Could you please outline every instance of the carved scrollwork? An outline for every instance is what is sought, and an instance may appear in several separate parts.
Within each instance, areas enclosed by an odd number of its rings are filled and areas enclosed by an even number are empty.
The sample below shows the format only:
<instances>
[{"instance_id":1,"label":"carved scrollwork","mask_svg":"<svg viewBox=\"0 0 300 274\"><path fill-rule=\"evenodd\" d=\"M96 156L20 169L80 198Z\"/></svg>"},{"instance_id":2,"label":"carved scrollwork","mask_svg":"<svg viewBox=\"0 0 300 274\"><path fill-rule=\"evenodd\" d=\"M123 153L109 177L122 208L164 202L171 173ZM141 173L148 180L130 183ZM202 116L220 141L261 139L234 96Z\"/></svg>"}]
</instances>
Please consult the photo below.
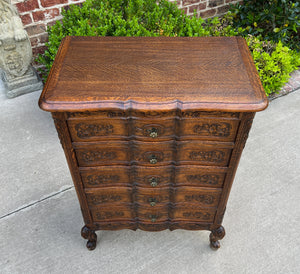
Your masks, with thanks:
<instances>
[{"instance_id":1,"label":"carved scrollwork","mask_svg":"<svg viewBox=\"0 0 300 274\"><path fill-rule=\"evenodd\" d=\"M228 137L230 134L231 126L229 123L225 123L221 122L223 123L211 123L213 124L206 123L202 123L198 124L193 127L193 132L199 135L204 136L211 136L224 137Z\"/></svg>"},{"instance_id":2,"label":"carved scrollwork","mask_svg":"<svg viewBox=\"0 0 300 274\"><path fill-rule=\"evenodd\" d=\"M117 153L113 151L90 151L86 152L81 152L79 157L85 162L89 163L90 162L104 160L112 160L116 158L117 157Z\"/></svg>"},{"instance_id":3,"label":"carved scrollwork","mask_svg":"<svg viewBox=\"0 0 300 274\"><path fill-rule=\"evenodd\" d=\"M124 215L126 214L122 211L100 211L102 212L98 212L94 215L96 215L97 220L103 220L115 218L126 216Z\"/></svg>"},{"instance_id":4,"label":"carved scrollwork","mask_svg":"<svg viewBox=\"0 0 300 274\"><path fill-rule=\"evenodd\" d=\"M194 212L188 211L184 212L182 214L183 217L197 219L206 220L210 220L211 218L211 214L207 212L197 211L192 211Z\"/></svg>"},{"instance_id":5,"label":"carved scrollwork","mask_svg":"<svg viewBox=\"0 0 300 274\"><path fill-rule=\"evenodd\" d=\"M101 185L106 183L110 183L117 182L120 180L120 176L115 174L116 175L88 175L87 178L87 183L94 186Z\"/></svg>"},{"instance_id":6,"label":"carved scrollwork","mask_svg":"<svg viewBox=\"0 0 300 274\"><path fill-rule=\"evenodd\" d=\"M131 115L141 117L159 117L174 116L176 115L176 111L156 111L152 110L154 111L133 111L132 110Z\"/></svg>"},{"instance_id":7,"label":"carved scrollwork","mask_svg":"<svg viewBox=\"0 0 300 274\"><path fill-rule=\"evenodd\" d=\"M203 111L183 111L182 113L182 117L189 117L194 118L210 116L215 116L220 117L220 116L224 117L228 117L237 118L239 117L239 113L231 112L221 112L213 111L209 112Z\"/></svg>"},{"instance_id":8,"label":"carved scrollwork","mask_svg":"<svg viewBox=\"0 0 300 274\"><path fill-rule=\"evenodd\" d=\"M205 204L213 204L215 200L215 197L212 195L198 194L192 194L190 195L185 195L184 198L186 202L192 202L194 201L199 202Z\"/></svg>"},{"instance_id":9,"label":"carved scrollwork","mask_svg":"<svg viewBox=\"0 0 300 274\"><path fill-rule=\"evenodd\" d=\"M106 115L108 115L106 116L110 118L119 117L124 117L126 116L126 112L122 111L108 111Z\"/></svg>"},{"instance_id":10,"label":"carved scrollwork","mask_svg":"<svg viewBox=\"0 0 300 274\"><path fill-rule=\"evenodd\" d=\"M76 125L75 128L77 132L77 136L80 138L86 138L96 136L106 136L111 134L114 132L114 128L113 125L109 124L94 124L80 123Z\"/></svg>"},{"instance_id":11,"label":"carved scrollwork","mask_svg":"<svg viewBox=\"0 0 300 274\"><path fill-rule=\"evenodd\" d=\"M215 151L194 151L190 152L189 157L192 160L200 161L213 162L218 163L223 161L225 156L225 152L217 150Z\"/></svg>"},{"instance_id":12,"label":"carved scrollwork","mask_svg":"<svg viewBox=\"0 0 300 274\"><path fill-rule=\"evenodd\" d=\"M242 148L244 148L247 140L248 138L249 132L252 126L253 121L255 114L256 113L248 113L244 114L245 117L245 121L243 126L243 130L244 134L242 135L241 140Z\"/></svg>"},{"instance_id":13,"label":"carved scrollwork","mask_svg":"<svg viewBox=\"0 0 300 274\"><path fill-rule=\"evenodd\" d=\"M98 205L104 203L110 202L114 202L121 201L123 197L117 194L102 194L100 195L93 195L89 196L89 201L94 205Z\"/></svg>"},{"instance_id":14,"label":"carved scrollwork","mask_svg":"<svg viewBox=\"0 0 300 274\"><path fill-rule=\"evenodd\" d=\"M192 181L196 181L200 183L213 185L217 185L219 182L220 177L219 175L205 174L204 175L198 174L195 174L191 175L187 175L186 177L187 181L192 182Z\"/></svg>"},{"instance_id":15,"label":"carved scrollwork","mask_svg":"<svg viewBox=\"0 0 300 274\"><path fill-rule=\"evenodd\" d=\"M63 142L64 136L63 130L65 130L65 121L57 117L56 118L54 113L52 116L54 121L55 126L57 131L58 137L63 148L65 148L64 141Z\"/></svg>"}]
</instances>

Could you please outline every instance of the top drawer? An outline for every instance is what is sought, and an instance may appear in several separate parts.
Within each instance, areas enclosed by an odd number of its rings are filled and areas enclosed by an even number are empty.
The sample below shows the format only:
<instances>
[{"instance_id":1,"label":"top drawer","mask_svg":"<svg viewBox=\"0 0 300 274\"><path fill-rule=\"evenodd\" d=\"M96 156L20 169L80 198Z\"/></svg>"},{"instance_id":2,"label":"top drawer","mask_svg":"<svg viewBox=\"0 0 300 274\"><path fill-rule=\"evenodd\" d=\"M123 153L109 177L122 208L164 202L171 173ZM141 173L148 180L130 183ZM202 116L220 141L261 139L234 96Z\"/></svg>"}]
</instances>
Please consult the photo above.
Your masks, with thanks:
<instances>
[{"instance_id":1,"label":"top drawer","mask_svg":"<svg viewBox=\"0 0 300 274\"><path fill-rule=\"evenodd\" d=\"M107 139L114 140L126 140L131 138L143 141L164 141L177 139L178 140L200 140L234 142L239 123L239 119L233 119L221 117L182 118L177 117L169 118L152 119L132 118L101 118L97 117L73 119L69 119L68 122L70 132L73 141L77 142L90 141L99 141Z\"/></svg>"},{"instance_id":2,"label":"top drawer","mask_svg":"<svg viewBox=\"0 0 300 274\"><path fill-rule=\"evenodd\" d=\"M127 119L114 119L95 117L89 117L91 118L79 119L69 119L68 124L71 136L73 141L88 141L99 140L109 138L109 139L116 138L118 139L124 137L128 136L128 124Z\"/></svg>"}]
</instances>

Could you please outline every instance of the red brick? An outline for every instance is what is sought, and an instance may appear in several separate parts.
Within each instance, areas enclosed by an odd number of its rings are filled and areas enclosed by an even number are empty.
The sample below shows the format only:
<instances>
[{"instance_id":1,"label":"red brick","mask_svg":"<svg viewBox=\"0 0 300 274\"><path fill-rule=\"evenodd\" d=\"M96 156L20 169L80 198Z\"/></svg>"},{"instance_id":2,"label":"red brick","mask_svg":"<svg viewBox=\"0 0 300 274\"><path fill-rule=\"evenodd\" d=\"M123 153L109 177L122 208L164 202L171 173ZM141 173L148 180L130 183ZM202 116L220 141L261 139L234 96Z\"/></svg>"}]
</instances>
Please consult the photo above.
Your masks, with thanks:
<instances>
[{"instance_id":1,"label":"red brick","mask_svg":"<svg viewBox=\"0 0 300 274\"><path fill-rule=\"evenodd\" d=\"M209 10L205 10L207 11L200 12L200 16L203 18L206 18L215 16L217 10L215 9L211 9Z\"/></svg>"},{"instance_id":2,"label":"red brick","mask_svg":"<svg viewBox=\"0 0 300 274\"><path fill-rule=\"evenodd\" d=\"M224 0L210 0L208 4L208 7L216 7L221 5L224 4Z\"/></svg>"},{"instance_id":3,"label":"red brick","mask_svg":"<svg viewBox=\"0 0 300 274\"><path fill-rule=\"evenodd\" d=\"M39 38L41 44L46 44L44 43L48 42L48 33L43 33L45 34L42 34Z\"/></svg>"},{"instance_id":4,"label":"red brick","mask_svg":"<svg viewBox=\"0 0 300 274\"><path fill-rule=\"evenodd\" d=\"M184 12L186 15L188 12L188 7L183 7L185 8L181 8Z\"/></svg>"},{"instance_id":5,"label":"red brick","mask_svg":"<svg viewBox=\"0 0 300 274\"><path fill-rule=\"evenodd\" d=\"M21 15L20 17L22 21L23 25L27 25L33 22L32 21L32 20L29 14L24 14L26 15Z\"/></svg>"},{"instance_id":6,"label":"red brick","mask_svg":"<svg viewBox=\"0 0 300 274\"><path fill-rule=\"evenodd\" d=\"M191 5L192 4L199 3L202 1L198 0L183 0L182 3L183 6Z\"/></svg>"},{"instance_id":7,"label":"red brick","mask_svg":"<svg viewBox=\"0 0 300 274\"><path fill-rule=\"evenodd\" d=\"M40 24L38 25L30 26L25 28L25 29L27 32L29 36L33 36L38 34L46 32L46 28L45 24Z\"/></svg>"},{"instance_id":8,"label":"red brick","mask_svg":"<svg viewBox=\"0 0 300 274\"><path fill-rule=\"evenodd\" d=\"M198 4L194 4L196 5L192 5L188 7L188 14L193 14L195 10L197 13L198 9Z\"/></svg>"},{"instance_id":9,"label":"red brick","mask_svg":"<svg viewBox=\"0 0 300 274\"><path fill-rule=\"evenodd\" d=\"M225 5L225 6L218 7L217 12L217 14L220 14L218 15L222 14L227 13L229 9L229 5Z\"/></svg>"},{"instance_id":10,"label":"red brick","mask_svg":"<svg viewBox=\"0 0 300 274\"><path fill-rule=\"evenodd\" d=\"M55 6L59 4L63 4L68 3L68 0L41 0L41 3L42 7L48 7Z\"/></svg>"},{"instance_id":11,"label":"red brick","mask_svg":"<svg viewBox=\"0 0 300 274\"><path fill-rule=\"evenodd\" d=\"M47 48L46 46L39 46L41 47L36 47L32 49L33 55L34 56L36 57L38 54L43 54Z\"/></svg>"},{"instance_id":12,"label":"red brick","mask_svg":"<svg viewBox=\"0 0 300 274\"><path fill-rule=\"evenodd\" d=\"M198 7L199 12L201 10L207 9L206 8L206 2L202 3L200 3Z\"/></svg>"},{"instance_id":13,"label":"red brick","mask_svg":"<svg viewBox=\"0 0 300 274\"><path fill-rule=\"evenodd\" d=\"M61 21L62 23L62 20L53 20L55 21L48 22L47 25L47 30L50 26L51 28L57 21Z\"/></svg>"},{"instance_id":14,"label":"red brick","mask_svg":"<svg viewBox=\"0 0 300 274\"><path fill-rule=\"evenodd\" d=\"M52 19L60 15L59 9L57 8L53 8L55 9L49 9L47 10L34 12L32 13L34 21L40 21Z\"/></svg>"},{"instance_id":15,"label":"red brick","mask_svg":"<svg viewBox=\"0 0 300 274\"><path fill-rule=\"evenodd\" d=\"M39 42L38 38L34 37L32 38L30 38L31 45L32 47L36 47L37 46Z\"/></svg>"},{"instance_id":16,"label":"red brick","mask_svg":"<svg viewBox=\"0 0 300 274\"><path fill-rule=\"evenodd\" d=\"M39 5L37 0L27 0L23 2L21 2L16 4L16 6L19 12L21 13L34 10L40 7L39 6Z\"/></svg>"},{"instance_id":17,"label":"red brick","mask_svg":"<svg viewBox=\"0 0 300 274\"><path fill-rule=\"evenodd\" d=\"M206 9L206 3L197 3L199 4L192 5L188 7L189 9L189 14L194 14L194 10L196 10L197 13L200 9L201 10Z\"/></svg>"}]
</instances>

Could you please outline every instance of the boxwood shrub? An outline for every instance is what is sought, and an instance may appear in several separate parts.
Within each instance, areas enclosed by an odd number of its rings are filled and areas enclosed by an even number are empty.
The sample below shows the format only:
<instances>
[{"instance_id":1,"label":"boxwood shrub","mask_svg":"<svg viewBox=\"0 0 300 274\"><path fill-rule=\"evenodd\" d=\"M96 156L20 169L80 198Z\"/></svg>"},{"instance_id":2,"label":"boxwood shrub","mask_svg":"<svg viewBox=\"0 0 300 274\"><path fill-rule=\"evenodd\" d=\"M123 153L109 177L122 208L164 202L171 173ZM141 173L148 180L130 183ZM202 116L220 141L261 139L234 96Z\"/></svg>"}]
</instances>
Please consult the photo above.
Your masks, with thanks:
<instances>
[{"instance_id":1,"label":"boxwood shrub","mask_svg":"<svg viewBox=\"0 0 300 274\"><path fill-rule=\"evenodd\" d=\"M44 66L44 69L40 71L44 81L47 77L55 57L62 38L69 35L76 36L171 36L175 37L186 36L234 36L245 33L245 29L241 27L237 27L233 26L233 16L229 14L228 16L221 19L216 17L212 19L205 20L194 15L190 17L184 14L184 11L178 8L176 4L165 0L88 0L81 5L71 5L69 9L62 11L63 19L48 29L49 41L46 45L47 49L44 54L38 56L38 62ZM271 49L267 52L264 44L260 40L256 40L249 36L247 40L251 50L264 87L267 94L277 91L289 79L289 73L299 65L299 57L287 47L283 47L282 44L272 44Z\"/></svg>"}]
</instances>

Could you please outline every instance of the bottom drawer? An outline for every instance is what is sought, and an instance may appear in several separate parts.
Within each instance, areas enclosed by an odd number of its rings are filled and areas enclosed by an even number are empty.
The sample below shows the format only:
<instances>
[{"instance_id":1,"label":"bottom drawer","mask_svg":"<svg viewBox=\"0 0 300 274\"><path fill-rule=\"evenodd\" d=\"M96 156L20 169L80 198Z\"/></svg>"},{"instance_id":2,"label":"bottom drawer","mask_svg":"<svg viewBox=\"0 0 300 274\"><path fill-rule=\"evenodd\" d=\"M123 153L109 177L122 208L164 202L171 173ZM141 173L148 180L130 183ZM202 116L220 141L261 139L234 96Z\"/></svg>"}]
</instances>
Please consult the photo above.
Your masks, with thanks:
<instances>
[{"instance_id":1,"label":"bottom drawer","mask_svg":"<svg viewBox=\"0 0 300 274\"><path fill-rule=\"evenodd\" d=\"M94 222L108 221L127 220L133 220L135 217L135 213L132 207L132 206L127 205L125 206L114 206L116 207L108 206L104 207L102 206L98 208L94 208L91 210L91 214Z\"/></svg>"},{"instance_id":2,"label":"bottom drawer","mask_svg":"<svg viewBox=\"0 0 300 274\"><path fill-rule=\"evenodd\" d=\"M163 222L168 221L168 208L167 206L163 207L157 207L153 208L149 207L145 207L139 206L137 211L137 215L138 219L144 222L156 223L157 222Z\"/></svg>"},{"instance_id":3,"label":"bottom drawer","mask_svg":"<svg viewBox=\"0 0 300 274\"><path fill-rule=\"evenodd\" d=\"M182 220L200 222L211 223L215 220L214 219L216 212L216 208L207 208L191 207L186 206L182 207L177 207L172 210L172 221L177 221Z\"/></svg>"}]
</instances>

